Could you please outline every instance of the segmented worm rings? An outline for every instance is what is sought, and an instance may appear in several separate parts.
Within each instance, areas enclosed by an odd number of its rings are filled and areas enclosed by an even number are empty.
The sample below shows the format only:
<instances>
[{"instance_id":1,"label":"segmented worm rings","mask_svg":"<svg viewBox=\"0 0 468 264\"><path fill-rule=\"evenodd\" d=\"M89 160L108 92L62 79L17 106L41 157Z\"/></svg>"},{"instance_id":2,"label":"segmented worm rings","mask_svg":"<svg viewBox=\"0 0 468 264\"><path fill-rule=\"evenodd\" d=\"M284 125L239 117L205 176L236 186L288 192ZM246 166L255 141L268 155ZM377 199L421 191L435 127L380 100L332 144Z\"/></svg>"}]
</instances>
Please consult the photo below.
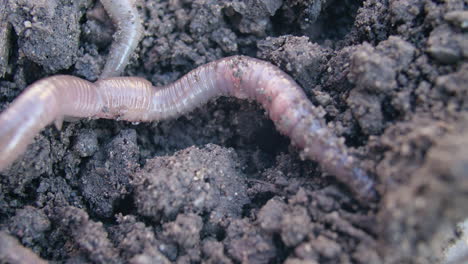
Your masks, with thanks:
<instances>
[{"instance_id":1,"label":"segmented worm rings","mask_svg":"<svg viewBox=\"0 0 468 264\"><path fill-rule=\"evenodd\" d=\"M254 100L261 104L280 132L290 138L293 144L302 149L302 155L307 158L319 162L325 171L336 176L337 179L346 184L359 200L365 202L374 201L377 196L374 187L374 182L358 165L356 160L347 153L347 149L342 140L329 131L318 108L312 105L299 85L288 75L275 66L267 62L243 56L234 56L215 61L199 67L190 72L174 83L161 87L154 87L146 79L131 77L115 77L100 80L94 83L72 76L55 76L43 79L33 84L20 96L12 104L0 117L0 170L5 168L21 154L39 131L52 122L60 124L65 116L117 119L131 121L153 121L176 117L188 112L212 99L221 96L233 96L237 98Z\"/></svg>"}]
</instances>

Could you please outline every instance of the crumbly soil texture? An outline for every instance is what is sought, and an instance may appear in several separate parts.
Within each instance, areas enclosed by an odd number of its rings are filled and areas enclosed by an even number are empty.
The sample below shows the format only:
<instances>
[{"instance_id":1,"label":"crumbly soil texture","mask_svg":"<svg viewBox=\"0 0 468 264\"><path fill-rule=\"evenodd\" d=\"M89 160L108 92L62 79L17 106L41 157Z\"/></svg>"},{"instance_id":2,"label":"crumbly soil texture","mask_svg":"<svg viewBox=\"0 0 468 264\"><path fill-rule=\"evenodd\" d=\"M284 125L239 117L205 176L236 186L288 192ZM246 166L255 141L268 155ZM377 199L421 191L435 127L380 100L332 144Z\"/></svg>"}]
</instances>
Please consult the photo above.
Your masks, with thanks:
<instances>
[{"instance_id":1,"label":"crumbly soil texture","mask_svg":"<svg viewBox=\"0 0 468 264\"><path fill-rule=\"evenodd\" d=\"M0 263L211 263L435 263L442 258L442 250L456 234L455 224L467 218L468 206L468 84L468 2L464 0L230 0L137 0L138 8L144 22L145 35L123 75L144 77L157 85L171 83L199 65L227 56L242 54L270 61L291 75L303 88L313 103L325 110L330 129L343 138L353 154L361 160L360 165L373 174L380 197L378 202L366 205L357 203L345 185L325 174L316 162L301 160L299 151L290 145L289 139L280 135L257 103L221 97L176 120L140 124L110 120L68 120L60 131L51 125L40 133L24 155L0 176ZM70 74L94 81L100 75L116 29L98 0L10 0L0 2L0 110L4 110L27 86L38 79L56 74Z\"/></svg>"}]
</instances>

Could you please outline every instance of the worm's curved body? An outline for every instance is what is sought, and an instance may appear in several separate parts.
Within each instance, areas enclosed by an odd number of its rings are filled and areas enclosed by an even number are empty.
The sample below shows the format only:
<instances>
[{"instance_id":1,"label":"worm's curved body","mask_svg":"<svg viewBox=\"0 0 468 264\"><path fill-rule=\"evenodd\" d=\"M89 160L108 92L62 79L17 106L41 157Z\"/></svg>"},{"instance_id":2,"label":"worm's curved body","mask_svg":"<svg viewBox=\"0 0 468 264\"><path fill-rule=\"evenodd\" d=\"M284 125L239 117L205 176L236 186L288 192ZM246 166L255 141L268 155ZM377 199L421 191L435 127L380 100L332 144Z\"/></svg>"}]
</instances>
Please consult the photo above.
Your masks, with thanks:
<instances>
[{"instance_id":1,"label":"worm's curved body","mask_svg":"<svg viewBox=\"0 0 468 264\"><path fill-rule=\"evenodd\" d=\"M334 175L342 182L349 186L358 199L362 201L376 200L373 180L357 165L353 157L349 156L342 140L329 131L318 109L312 105L299 85L288 75L275 66L267 62L243 56L233 56L206 64L192 71L174 83L163 87L153 87L150 82L140 78L126 77L117 77L100 80L94 83L72 76L54 76L39 81L31 85L0 117L0 170L7 166L24 151L35 135L48 124L57 120L62 121L64 116L102 118L136 121L153 121L176 117L188 112L213 98L221 96L233 96L238 98L255 100L262 105L280 132L290 138L293 144L302 149L304 157L319 162L325 171Z\"/></svg>"},{"instance_id":2,"label":"worm's curved body","mask_svg":"<svg viewBox=\"0 0 468 264\"><path fill-rule=\"evenodd\" d=\"M117 30L114 35L114 41L111 47L106 63L102 72L100 78L106 78L114 76L119 76L123 71L136 47L140 41L143 35L143 26L137 9L133 0L100 0L108 14L114 22L117 27Z\"/></svg>"}]
</instances>

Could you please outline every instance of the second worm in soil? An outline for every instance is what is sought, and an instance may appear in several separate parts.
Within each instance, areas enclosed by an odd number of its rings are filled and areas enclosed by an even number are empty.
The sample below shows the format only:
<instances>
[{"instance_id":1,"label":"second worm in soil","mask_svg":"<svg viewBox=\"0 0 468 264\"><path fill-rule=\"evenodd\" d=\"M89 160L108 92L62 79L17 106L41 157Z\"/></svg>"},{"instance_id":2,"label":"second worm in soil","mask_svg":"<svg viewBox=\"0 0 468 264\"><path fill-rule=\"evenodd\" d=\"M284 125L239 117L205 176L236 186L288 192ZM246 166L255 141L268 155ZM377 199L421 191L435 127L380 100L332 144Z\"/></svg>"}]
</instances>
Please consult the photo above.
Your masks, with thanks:
<instances>
[{"instance_id":1,"label":"second worm in soil","mask_svg":"<svg viewBox=\"0 0 468 264\"><path fill-rule=\"evenodd\" d=\"M349 187L357 199L363 202L375 201L377 197L373 180L360 167L357 160L348 154L342 139L333 134L327 127L320 110L312 105L299 85L288 75L275 66L267 62L243 56L234 56L215 61L199 67L189 73L174 83L163 87L153 87L151 83L142 78L128 77L116 77L100 80L94 83L72 76L54 76L37 81L24 91L0 117L0 170L5 168L23 152L36 134L46 126L54 121L60 123L64 117L80 117L103 118L133 121L153 121L176 117L188 112L214 98L221 96L233 96L237 98L254 100L261 104L279 131L284 135L289 136L293 144L301 149L304 157L318 162L326 172L335 175L337 179Z\"/></svg>"},{"instance_id":2,"label":"second worm in soil","mask_svg":"<svg viewBox=\"0 0 468 264\"><path fill-rule=\"evenodd\" d=\"M119 76L123 71L136 47L142 38L143 32L143 26L134 0L100 0L106 11L117 27L117 30L114 35L114 41L110 49L106 63L100 77L100 79L115 76Z\"/></svg>"}]
</instances>

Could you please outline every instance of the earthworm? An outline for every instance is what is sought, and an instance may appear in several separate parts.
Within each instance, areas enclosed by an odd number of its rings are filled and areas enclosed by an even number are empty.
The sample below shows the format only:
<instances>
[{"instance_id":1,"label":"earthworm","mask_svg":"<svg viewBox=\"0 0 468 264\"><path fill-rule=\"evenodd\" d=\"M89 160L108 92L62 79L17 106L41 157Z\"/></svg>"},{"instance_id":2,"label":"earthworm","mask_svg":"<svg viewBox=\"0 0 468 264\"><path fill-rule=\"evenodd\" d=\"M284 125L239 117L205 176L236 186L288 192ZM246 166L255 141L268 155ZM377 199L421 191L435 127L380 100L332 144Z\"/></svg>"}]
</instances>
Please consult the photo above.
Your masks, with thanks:
<instances>
[{"instance_id":1,"label":"earthworm","mask_svg":"<svg viewBox=\"0 0 468 264\"><path fill-rule=\"evenodd\" d=\"M100 0L104 7L104 8L113 21L117 26L117 30L114 34L114 41L110 49L106 63L99 79L115 76L119 76L123 71L128 63L130 57L143 36L143 26L135 4L134 0Z\"/></svg>"},{"instance_id":2,"label":"earthworm","mask_svg":"<svg viewBox=\"0 0 468 264\"><path fill-rule=\"evenodd\" d=\"M334 135L327 127L321 110L312 105L299 85L288 75L277 67L267 62L244 56L232 56L209 63L193 70L172 84L160 87L153 87L149 81L135 77L116 77L98 80L95 84L76 77L63 75L45 78L29 86L0 117L0 170L5 168L23 151L37 133L47 125L55 121L59 128L64 117L85 117L124 120L135 122L160 120L176 117L188 112L214 98L221 96L233 96L237 98L255 100L263 106L279 132L291 139L292 144L302 149L302 156L318 162L326 172L335 175L337 179L348 186L358 200L364 202L375 201L377 197L372 178L358 166L358 161L349 155L342 139Z\"/></svg>"}]
</instances>

